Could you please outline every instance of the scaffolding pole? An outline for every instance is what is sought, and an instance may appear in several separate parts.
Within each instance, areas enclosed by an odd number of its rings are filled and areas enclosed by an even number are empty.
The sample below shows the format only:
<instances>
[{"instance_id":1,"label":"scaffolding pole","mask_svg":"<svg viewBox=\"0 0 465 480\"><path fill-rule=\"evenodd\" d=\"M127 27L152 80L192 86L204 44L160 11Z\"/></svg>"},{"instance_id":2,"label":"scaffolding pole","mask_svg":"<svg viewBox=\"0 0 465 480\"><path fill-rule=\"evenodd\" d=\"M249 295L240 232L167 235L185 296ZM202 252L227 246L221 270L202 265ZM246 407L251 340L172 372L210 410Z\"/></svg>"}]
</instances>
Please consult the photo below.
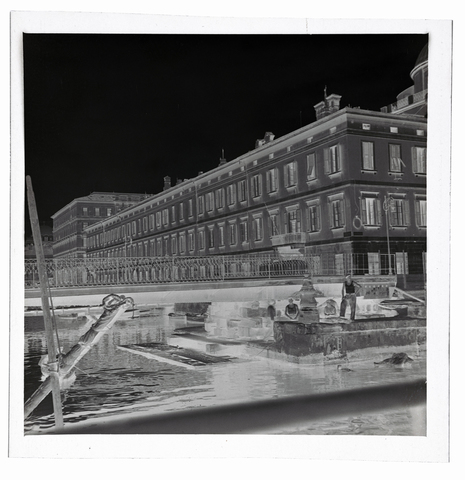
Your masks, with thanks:
<instances>
[{"instance_id":1,"label":"scaffolding pole","mask_svg":"<svg viewBox=\"0 0 465 480\"><path fill-rule=\"evenodd\" d=\"M55 343L53 324L48 293L48 279L45 258L43 250L40 228L35 199L30 176L26 176L28 207L38 267L42 307L45 329L48 354L48 367L50 371L50 379L55 421L55 426L59 428L63 427L63 418L61 398L57 356L58 352Z\"/></svg>"}]
</instances>

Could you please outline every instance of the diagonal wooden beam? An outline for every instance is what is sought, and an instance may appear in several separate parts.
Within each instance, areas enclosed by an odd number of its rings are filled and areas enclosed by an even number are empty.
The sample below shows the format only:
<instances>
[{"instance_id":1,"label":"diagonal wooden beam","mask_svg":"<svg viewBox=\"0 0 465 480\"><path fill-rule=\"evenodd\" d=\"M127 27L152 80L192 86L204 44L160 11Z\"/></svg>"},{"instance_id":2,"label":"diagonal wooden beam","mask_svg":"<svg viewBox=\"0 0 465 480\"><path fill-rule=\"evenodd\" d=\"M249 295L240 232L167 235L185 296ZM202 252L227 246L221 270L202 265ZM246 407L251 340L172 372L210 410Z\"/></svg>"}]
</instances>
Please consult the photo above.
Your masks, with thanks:
<instances>
[{"instance_id":1,"label":"diagonal wooden beam","mask_svg":"<svg viewBox=\"0 0 465 480\"><path fill-rule=\"evenodd\" d=\"M50 371L50 378L55 420L55 424L58 428L63 427L63 419L61 397L58 370L57 349L55 343L54 332L48 293L48 278L46 269L46 265L41 236L40 227L36 204L30 175L26 177L28 206L37 260L37 265L39 274L41 299L44 320L48 354L48 363Z\"/></svg>"}]
</instances>

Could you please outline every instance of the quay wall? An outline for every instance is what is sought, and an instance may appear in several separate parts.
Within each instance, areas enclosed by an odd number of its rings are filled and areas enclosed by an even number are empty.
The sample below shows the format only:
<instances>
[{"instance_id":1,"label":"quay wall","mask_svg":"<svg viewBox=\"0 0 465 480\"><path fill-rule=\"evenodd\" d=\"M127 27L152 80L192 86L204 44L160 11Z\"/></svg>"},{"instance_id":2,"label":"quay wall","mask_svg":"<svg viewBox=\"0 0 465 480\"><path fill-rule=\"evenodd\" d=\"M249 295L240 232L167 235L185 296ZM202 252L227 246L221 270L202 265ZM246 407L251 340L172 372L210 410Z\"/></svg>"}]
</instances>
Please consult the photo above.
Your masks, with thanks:
<instances>
[{"instance_id":1,"label":"quay wall","mask_svg":"<svg viewBox=\"0 0 465 480\"><path fill-rule=\"evenodd\" d=\"M145 304L159 304L246 301L264 301L283 296L289 296L301 289L305 277L271 279L269 278L213 281L146 284L67 287L51 288L51 295L55 305L60 306L80 305L84 306L100 304L102 298L111 293L132 297L136 303ZM370 299L389 298L395 285L395 277L385 276L373 276L365 277L353 277L362 287L361 298ZM312 281L318 292L318 297L325 298L340 298L341 294L342 276L329 276L327 277L312 277ZM24 290L25 306L41 306L41 296L39 288L32 288Z\"/></svg>"},{"instance_id":2,"label":"quay wall","mask_svg":"<svg viewBox=\"0 0 465 480\"><path fill-rule=\"evenodd\" d=\"M410 347L414 349L426 349L426 319L386 319L380 318L370 320L358 321L350 323L328 324L321 323L305 324L299 322L285 321L275 321L273 326L274 340L273 352L297 358L302 357L312 357L316 360L323 361L339 360L351 354L356 357L356 352L364 351L365 355L369 353L390 351L395 352L398 347Z\"/></svg>"},{"instance_id":3,"label":"quay wall","mask_svg":"<svg viewBox=\"0 0 465 480\"><path fill-rule=\"evenodd\" d=\"M288 296L297 291L301 288L303 279L271 279L194 283L110 286L63 288L51 289L54 306L64 307L69 306L87 306L100 305L103 298L110 293L132 297L136 305L165 305L179 303L200 303L209 302L264 301L283 296ZM25 290L25 307L41 307L40 289Z\"/></svg>"}]
</instances>

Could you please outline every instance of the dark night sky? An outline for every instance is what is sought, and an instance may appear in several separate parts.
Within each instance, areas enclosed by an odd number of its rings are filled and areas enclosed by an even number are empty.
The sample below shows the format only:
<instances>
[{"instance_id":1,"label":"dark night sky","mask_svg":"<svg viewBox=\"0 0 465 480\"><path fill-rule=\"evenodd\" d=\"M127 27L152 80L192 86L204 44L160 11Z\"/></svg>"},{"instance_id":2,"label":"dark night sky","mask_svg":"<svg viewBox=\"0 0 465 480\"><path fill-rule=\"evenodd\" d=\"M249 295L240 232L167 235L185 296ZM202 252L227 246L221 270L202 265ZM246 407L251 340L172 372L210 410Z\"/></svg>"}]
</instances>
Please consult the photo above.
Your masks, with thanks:
<instances>
[{"instance_id":1,"label":"dark night sky","mask_svg":"<svg viewBox=\"0 0 465 480\"><path fill-rule=\"evenodd\" d=\"M279 137L315 120L314 105L323 99L323 90L342 95L341 108L349 105L379 111L381 107L395 101L397 94L412 84L409 74L422 48L427 42L427 35L223 35L145 35L25 34L24 40L25 135L26 174L31 176L40 220L45 220L76 197L87 195L93 191L156 193L162 190L164 176L169 175L174 180L195 177L199 171L207 171L217 166L223 148L227 159L231 160L254 148L256 140L269 130Z\"/></svg>"}]
</instances>

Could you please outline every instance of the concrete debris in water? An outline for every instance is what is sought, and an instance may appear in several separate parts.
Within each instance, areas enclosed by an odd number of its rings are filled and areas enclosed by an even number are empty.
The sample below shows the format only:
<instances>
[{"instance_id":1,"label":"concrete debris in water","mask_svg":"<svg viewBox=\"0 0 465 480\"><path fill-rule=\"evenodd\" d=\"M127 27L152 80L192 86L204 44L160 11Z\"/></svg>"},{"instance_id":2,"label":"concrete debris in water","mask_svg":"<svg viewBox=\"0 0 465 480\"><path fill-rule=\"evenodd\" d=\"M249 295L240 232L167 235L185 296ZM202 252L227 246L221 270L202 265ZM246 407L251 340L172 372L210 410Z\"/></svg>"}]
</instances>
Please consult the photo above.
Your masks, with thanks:
<instances>
[{"instance_id":1,"label":"concrete debris in water","mask_svg":"<svg viewBox=\"0 0 465 480\"><path fill-rule=\"evenodd\" d=\"M413 362L413 359L408 356L407 354L403 353L395 353L389 358L382 360L384 361L378 362L374 362L375 365L387 364L396 365L404 365L405 363L409 363Z\"/></svg>"}]
</instances>

